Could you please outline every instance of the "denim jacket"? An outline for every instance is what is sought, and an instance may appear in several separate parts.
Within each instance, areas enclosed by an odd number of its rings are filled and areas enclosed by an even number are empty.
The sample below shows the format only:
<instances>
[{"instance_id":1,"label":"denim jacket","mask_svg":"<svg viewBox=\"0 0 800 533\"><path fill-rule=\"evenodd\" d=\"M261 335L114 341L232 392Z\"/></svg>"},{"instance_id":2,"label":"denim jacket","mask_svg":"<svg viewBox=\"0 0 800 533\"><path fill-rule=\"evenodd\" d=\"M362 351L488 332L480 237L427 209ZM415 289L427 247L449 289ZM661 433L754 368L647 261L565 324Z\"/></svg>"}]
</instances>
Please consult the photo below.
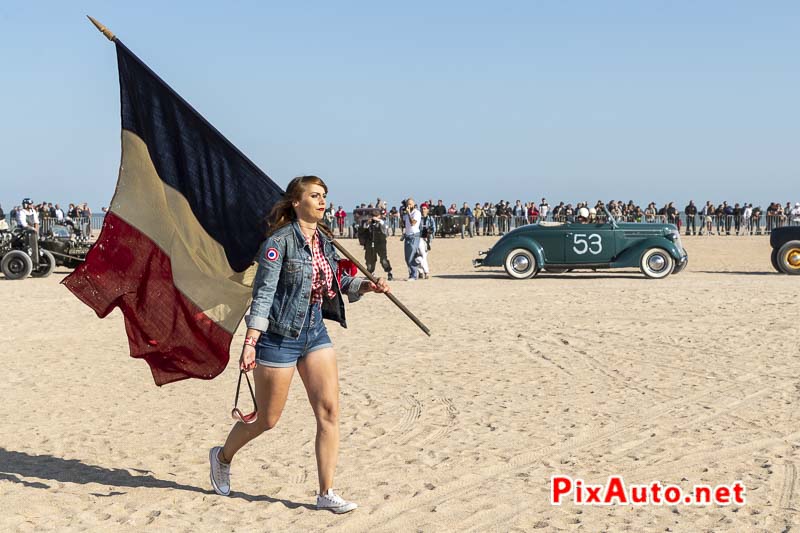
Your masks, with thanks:
<instances>
[{"instance_id":1,"label":"denim jacket","mask_svg":"<svg viewBox=\"0 0 800 533\"><path fill-rule=\"evenodd\" d=\"M261 246L258 258L259 264L253 284L253 300L250 307L250 313L245 317L248 328L271 332L287 337L298 338L309 308L313 274L312 251L296 221L276 229ZM352 277L343 273L340 286L337 276L339 257L330 239L320 231L324 255L329 263L334 274L333 287L337 296L330 300L324 299L322 307L322 318L338 321L346 329L345 310L342 294L346 293L350 302L360 300L359 290L364 278Z\"/></svg>"}]
</instances>

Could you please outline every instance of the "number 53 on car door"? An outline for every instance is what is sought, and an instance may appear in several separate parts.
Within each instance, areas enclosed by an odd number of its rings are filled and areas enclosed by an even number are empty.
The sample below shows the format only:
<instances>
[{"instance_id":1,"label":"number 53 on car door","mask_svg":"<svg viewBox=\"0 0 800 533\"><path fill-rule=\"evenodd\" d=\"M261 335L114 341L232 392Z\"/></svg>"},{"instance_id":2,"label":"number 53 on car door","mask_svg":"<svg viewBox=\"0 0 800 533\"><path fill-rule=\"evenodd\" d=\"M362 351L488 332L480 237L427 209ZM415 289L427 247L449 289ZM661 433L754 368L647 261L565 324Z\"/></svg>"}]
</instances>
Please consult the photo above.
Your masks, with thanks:
<instances>
[{"instance_id":1,"label":"number 53 on car door","mask_svg":"<svg viewBox=\"0 0 800 533\"><path fill-rule=\"evenodd\" d=\"M602 253L602 239L601 235L595 233L591 234L586 234L576 233L573 238L573 250L576 254L581 255L588 253L595 255Z\"/></svg>"}]
</instances>

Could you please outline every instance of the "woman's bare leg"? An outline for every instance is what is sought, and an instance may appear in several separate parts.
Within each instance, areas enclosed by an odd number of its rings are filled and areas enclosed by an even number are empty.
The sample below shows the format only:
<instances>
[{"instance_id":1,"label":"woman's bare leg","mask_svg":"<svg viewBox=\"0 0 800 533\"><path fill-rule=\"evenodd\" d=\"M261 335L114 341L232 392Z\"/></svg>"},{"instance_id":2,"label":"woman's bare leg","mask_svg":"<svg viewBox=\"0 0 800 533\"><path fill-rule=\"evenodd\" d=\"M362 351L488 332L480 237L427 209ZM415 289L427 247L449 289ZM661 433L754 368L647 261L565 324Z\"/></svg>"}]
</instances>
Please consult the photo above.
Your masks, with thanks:
<instances>
[{"instance_id":1,"label":"woman's bare leg","mask_svg":"<svg viewBox=\"0 0 800 533\"><path fill-rule=\"evenodd\" d=\"M315 414L317 425L315 448L318 471L320 494L324 494L328 489L332 488L334 475L338 458L339 440L339 394L338 371L335 352L333 348L326 348L309 353L298 361L298 372L306 389L309 401Z\"/></svg>"},{"instance_id":2,"label":"woman's bare leg","mask_svg":"<svg viewBox=\"0 0 800 533\"><path fill-rule=\"evenodd\" d=\"M294 373L294 367L278 368L257 365L253 372L254 376L256 400L258 408L258 414L256 422L249 424L237 422L229 434L220 455L219 459L225 463L230 463L236 453L247 443L265 431L273 428L277 424L287 400L289 389Z\"/></svg>"}]
</instances>

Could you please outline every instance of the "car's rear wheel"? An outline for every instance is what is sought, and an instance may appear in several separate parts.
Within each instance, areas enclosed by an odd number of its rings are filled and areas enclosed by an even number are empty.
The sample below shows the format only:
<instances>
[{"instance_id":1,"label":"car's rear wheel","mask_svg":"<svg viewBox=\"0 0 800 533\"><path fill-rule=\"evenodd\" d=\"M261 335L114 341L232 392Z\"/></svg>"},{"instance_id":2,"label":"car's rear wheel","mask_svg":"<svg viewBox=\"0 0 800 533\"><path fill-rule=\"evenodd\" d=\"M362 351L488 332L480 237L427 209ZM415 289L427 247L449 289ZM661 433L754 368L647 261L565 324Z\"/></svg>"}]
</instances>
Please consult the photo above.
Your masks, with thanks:
<instances>
[{"instance_id":1,"label":"car's rear wheel","mask_svg":"<svg viewBox=\"0 0 800 533\"><path fill-rule=\"evenodd\" d=\"M56 266L56 262L55 258L51 252L47 250L42 250L39 263L39 268L31 271L31 276L34 277L43 278L52 274Z\"/></svg>"},{"instance_id":2,"label":"car's rear wheel","mask_svg":"<svg viewBox=\"0 0 800 533\"><path fill-rule=\"evenodd\" d=\"M508 275L515 279L527 279L536 275L538 271L536 259L532 252L523 248L518 248L512 250L508 253L504 262L504 267Z\"/></svg>"},{"instance_id":3,"label":"car's rear wheel","mask_svg":"<svg viewBox=\"0 0 800 533\"><path fill-rule=\"evenodd\" d=\"M661 248L649 248L642 256L640 263L640 267L643 274L647 277L653 279L662 279L669 275L673 270L675 262L672 256L665 250Z\"/></svg>"},{"instance_id":4,"label":"car's rear wheel","mask_svg":"<svg viewBox=\"0 0 800 533\"><path fill-rule=\"evenodd\" d=\"M772 249L771 254L771 263L774 269L779 273L783 273L783 272L780 267L778 261L778 249Z\"/></svg>"},{"instance_id":5,"label":"car's rear wheel","mask_svg":"<svg viewBox=\"0 0 800 533\"><path fill-rule=\"evenodd\" d=\"M794 275L800 275L800 240L796 240L792 241L789 241L780 248L777 255L777 262L781 271L787 274Z\"/></svg>"},{"instance_id":6,"label":"car's rear wheel","mask_svg":"<svg viewBox=\"0 0 800 533\"><path fill-rule=\"evenodd\" d=\"M12 250L5 254L0 262L0 269L5 277L10 280L14 280L23 279L29 276L33 267L31 258L25 253L19 250Z\"/></svg>"}]
</instances>

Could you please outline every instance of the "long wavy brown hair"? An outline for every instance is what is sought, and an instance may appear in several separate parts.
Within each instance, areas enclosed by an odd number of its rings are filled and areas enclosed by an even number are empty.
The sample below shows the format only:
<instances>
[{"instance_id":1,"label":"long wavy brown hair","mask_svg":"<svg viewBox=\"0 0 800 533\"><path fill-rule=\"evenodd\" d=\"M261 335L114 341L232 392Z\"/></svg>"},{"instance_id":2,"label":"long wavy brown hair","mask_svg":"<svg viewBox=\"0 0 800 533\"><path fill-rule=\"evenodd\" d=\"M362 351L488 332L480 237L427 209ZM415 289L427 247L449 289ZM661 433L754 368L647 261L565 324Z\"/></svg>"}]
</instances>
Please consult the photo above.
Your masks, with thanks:
<instances>
[{"instance_id":1,"label":"long wavy brown hair","mask_svg":"<svg viewBox=\"0 0 800 533\"><path fill-rule=\"evenodd\" d=\"M301 200L303 194L309 186L315 184L321 186L327 195L328 188L324 181L319 177L311 175L297 177L291 180L287 187L286 191L282 198L273 206L267 219L267 236L281 227L293 222L297 217L293 206L293 202Z\"/></svg>"}]
</instances>

